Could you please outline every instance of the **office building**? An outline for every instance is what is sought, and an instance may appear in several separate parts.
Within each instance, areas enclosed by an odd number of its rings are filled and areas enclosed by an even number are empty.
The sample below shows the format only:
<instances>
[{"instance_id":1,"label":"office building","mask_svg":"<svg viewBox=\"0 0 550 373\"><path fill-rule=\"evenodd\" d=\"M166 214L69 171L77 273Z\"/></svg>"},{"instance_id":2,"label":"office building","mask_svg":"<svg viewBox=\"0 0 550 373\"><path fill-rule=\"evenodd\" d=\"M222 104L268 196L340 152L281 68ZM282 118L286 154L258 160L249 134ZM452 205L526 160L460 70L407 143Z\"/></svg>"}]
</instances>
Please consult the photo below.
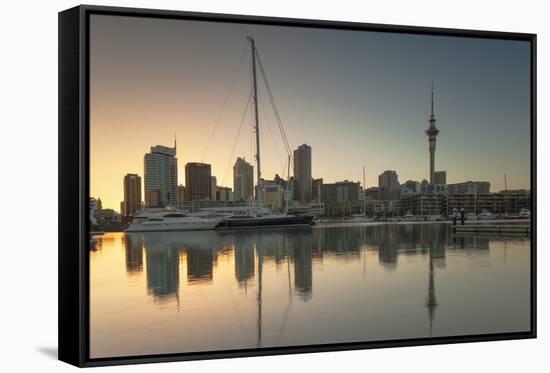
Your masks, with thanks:
<instances>
[{"instance_id":1,"label":"office building","mask_svg":"<svg viewBox=\"0 0 550 373\"><path fill-rule=\"evenodd\" d=\"M323 178L319 178L317 179L313 179L312 184L312 200L318 202L322 201L321 200L321 190L323 183Z\"/></svg>"},{"instance_id":2,"label":"office building","mask_svg":"<svg viewBox=\"0 0 550 373\"><path fill-rule=\"evenodd\" d=\"M312 151L310 146L303 144L294 151L294 180L295 184L294 199L301 202L309 202L312 198Z\"/></svg>"},{"instance_id":3,"label":"office building","mask_svg":"<svg viewBox=\"0 0 550 373\"><path fill-rule=\"evenodd\" d=\"M434 174L434 184L443 185L445 186L447 183L447 175L446 171L436 171Z\"/></svg>"},{"instance_id":4,"label":"office building","mask_svg":"<svg viewBox=\"0 0 550 373\"><path fill-rule=\"evenodd\" d=\"M210 198L213 202L214 201L216 200L217 186L217 179L215 176L211 176L211 194Z\"/></svg>"},{"instance_id":5,"label":"office building","mask_svg":"<svg viewBox=\"0 0 550 373\"><path fill-rule=\"evenodd\" d=\"M233 187L234 193L234 197L236 201L243 201L252 200L254 197L254 167L243 158L238 157L236 161L233 168L234 183Z\"/></svg>"},{"instance_id":6,"label":"office building","mask_svg":"<svg viewBox=\"0 0 550 373\"><path fill-rule=\"evenodd\" d=\"M378 187L380 188L379 193L379 199L384 200L395 200L399 199L400 187L396 171L392 170L387 170L379 175L379 183Z\"/></svg>"},{"instance_id":7,"label":"office building","mask_svg":"<svg viewBox=\"0 0 550 373\"><path fill-rule=\"evenodd\" d=\"M211 197L211 164L191 162L185 165L185 185L186 201L192 201L210 199Z\"/></svg>"},{"instance_id":8,"label":"office building","mask_svg":"<svg viewBox=\"0 0 550 373\"><path fill-rule=\"evenodd\" d=\"M353 182L347 180L343 181L330 184L323 184L321 188L321 201L325 203L350 202L353 201L359 201L360 190L361 188L359 182Z\"/></svg>"},{"instance_id":9,"label":"office building","mask_svg":"<svg viewBox=\"0 0 550 373\"><path fill-rule=\"evenodd\" d=\"M137 210L141 209L141 177L136 174L128 174L124 176L123 183L123 191L124 199L121 205L121 212L123 216L133 216Z\"/></svg>"}]
</instances>

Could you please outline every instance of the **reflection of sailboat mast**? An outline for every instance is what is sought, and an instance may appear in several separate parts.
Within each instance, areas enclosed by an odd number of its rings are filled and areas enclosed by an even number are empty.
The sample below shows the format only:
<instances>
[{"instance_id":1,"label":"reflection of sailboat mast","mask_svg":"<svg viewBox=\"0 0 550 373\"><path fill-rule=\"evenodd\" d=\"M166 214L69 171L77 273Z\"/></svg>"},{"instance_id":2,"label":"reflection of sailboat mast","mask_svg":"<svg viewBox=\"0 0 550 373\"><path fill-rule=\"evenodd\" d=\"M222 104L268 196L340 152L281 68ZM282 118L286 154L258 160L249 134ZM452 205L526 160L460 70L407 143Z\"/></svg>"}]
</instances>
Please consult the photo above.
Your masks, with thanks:
<instances>
[{"instance_id":1,"label":"reflection of sailboat mast","mask_svg":"<svg viewBox=\"0 0 550 373\"><path fill-rule=\"evenodd\" d=\"M258 293L257 298L258 306L257 329L257 348L261 347L262 331L262 282L263 264L262 245L256 245L256 249L258 257Z\"/></svg>"}]
</instances>

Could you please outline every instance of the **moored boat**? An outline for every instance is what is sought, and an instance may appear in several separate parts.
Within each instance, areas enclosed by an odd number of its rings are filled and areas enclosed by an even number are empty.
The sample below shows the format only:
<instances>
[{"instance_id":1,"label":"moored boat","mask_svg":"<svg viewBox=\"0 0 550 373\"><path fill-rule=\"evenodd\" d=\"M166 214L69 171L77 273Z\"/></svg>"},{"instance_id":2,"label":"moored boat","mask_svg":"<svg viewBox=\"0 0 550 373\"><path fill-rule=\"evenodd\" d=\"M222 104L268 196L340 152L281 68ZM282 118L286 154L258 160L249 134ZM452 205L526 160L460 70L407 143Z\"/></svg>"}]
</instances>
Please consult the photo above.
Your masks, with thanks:
<instances>
[{"instance_id":1,"label":"moored boat","mask_svg":"<svg viewBox=\"0 0 550 373\"><path fill-rule=\"evenodd\" d=\"M213 219L189 216L180 212L152 212L142 211L135 216L125 232L138 232L161 231L177 231L200 230L206 230L215 228L219 224L219 220Z\"/></svg>"}]
</instances>

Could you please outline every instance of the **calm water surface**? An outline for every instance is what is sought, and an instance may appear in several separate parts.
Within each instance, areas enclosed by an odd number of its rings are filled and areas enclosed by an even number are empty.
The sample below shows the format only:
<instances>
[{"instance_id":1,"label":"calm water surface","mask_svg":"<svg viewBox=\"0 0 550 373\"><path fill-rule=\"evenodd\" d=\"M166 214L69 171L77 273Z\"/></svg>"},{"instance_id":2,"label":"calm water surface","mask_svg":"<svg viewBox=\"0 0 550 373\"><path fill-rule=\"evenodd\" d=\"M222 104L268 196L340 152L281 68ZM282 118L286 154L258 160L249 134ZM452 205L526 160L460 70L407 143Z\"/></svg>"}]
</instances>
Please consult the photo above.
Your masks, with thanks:
<instances>
[{"instance_id":1,"label":"calm water surface","mask_svg":"<svg viewBox=\"0 0 550 373\"><path fill-rule=\"evenodd\" d=\"M530 240L519 237L454 236L445 224L416 224L346 225L254 231L218 231L155 233L110 233L98 238L91 253L91 327L90 350L92 358L114 356L186 352L411 338L525 331L530 329Z\"/></svg>"}]
</instances>

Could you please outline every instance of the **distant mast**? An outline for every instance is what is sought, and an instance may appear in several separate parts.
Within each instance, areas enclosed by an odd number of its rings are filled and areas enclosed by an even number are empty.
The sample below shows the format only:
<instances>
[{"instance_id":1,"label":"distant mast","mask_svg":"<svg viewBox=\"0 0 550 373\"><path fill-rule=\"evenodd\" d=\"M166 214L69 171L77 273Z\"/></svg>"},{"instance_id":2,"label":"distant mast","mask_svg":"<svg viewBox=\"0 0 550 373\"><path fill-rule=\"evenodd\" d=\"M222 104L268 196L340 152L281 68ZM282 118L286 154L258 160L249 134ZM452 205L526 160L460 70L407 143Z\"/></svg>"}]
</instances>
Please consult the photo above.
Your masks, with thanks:
<instances>
[{"instance_id":1,"label":"distant mast","mask_svg":"<svg viewBox=\"0 0 550 373\"><path fill-rule=\"evenodd\" d=\"M261 170L260 147L259 118L258 103L257 89L256 68L256 53L255 42L252 37L248 36L251 46L252 65L253 91L254 115L254 121L255 125L254 127L256 135L256 154L255 156L257 164L257 206L260 210L262 206L261 189Z\"/></svg>"},{"instance_id":2,"label":"distant mast","mask_svg":"<svg viewBox=\"0 0 550 373\"><path fill-rule=\"evenodd\" d=\"M363 213L365 217L366 215L366 178L365 173L366 175L365 165L363 165Z\"/></svg>"}]
</instances>

